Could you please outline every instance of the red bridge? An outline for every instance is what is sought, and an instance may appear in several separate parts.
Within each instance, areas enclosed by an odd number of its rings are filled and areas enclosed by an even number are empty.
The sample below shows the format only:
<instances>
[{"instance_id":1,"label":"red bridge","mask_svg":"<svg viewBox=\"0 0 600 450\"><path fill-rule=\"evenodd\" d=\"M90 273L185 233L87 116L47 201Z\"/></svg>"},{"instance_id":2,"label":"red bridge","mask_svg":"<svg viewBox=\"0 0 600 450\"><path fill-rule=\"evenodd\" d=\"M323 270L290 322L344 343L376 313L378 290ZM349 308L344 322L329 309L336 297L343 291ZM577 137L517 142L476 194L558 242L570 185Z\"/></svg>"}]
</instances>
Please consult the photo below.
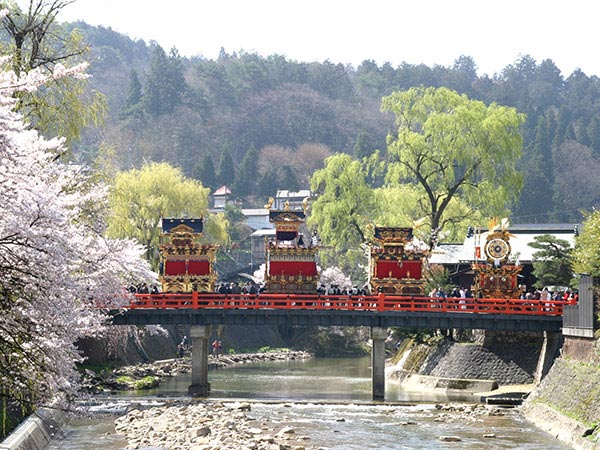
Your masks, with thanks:
<instances>
[{"instance_id":1,"label":"red bridge","mask_svg":"<svg viewBox=\"0 0 600 450\"><path fill-rule=\"evenodd\" d=\"M222 325L277 325L366 326L387 327L485 329L521 331L560 331L564 306L570 303L563 301L551 301L510 299L440 298L420 296L401 296L381 293L373 296L297 294L276 294L262 293L258 295L203 293L193 292L176 294L136 294L127 307L111 310L113 324L143 325L152 324Z\"/></svg>"},{"instance_id":2,"label":"red bridge","mask_svg":"<svg viewBox=\"0 0 600 450\"><path fill-rule=\"evenodd\" d=\"M465 329L484 329L518 331L545 331L547 336L555 335L561 330L563 309L567 302L511 299L435 298L419 296L395 296L381 293L375 296L319 295L307 294L263 294L257 295L205 294L194 292L183 294L137 294L128 307L111 310L112 323L116 325L181 324L190 325L193 349L192 382L188 393L197 396L209 395L207 348L211 325L276 325L299 326L370 326L373 343L373 358L372 381L374 399L383 399L385 390L385 342L388 327L440 329L458 328Z\"/></svg>"}]
</instances>

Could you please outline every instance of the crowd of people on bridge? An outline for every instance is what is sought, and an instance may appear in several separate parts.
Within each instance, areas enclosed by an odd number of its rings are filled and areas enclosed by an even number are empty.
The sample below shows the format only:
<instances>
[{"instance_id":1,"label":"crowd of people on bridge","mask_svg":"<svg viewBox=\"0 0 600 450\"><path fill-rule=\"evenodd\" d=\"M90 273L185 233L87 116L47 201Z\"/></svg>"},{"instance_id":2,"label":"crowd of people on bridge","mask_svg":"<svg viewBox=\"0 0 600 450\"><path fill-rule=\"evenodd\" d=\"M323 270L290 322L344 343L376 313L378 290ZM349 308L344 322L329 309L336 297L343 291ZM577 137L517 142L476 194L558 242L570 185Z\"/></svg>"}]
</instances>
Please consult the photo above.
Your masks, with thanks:
<instances>
[{"instance_id":1,"label":"crowd of people on bridge","mask_svg":"<svg viewBox=\"0 0 600 450\"><path fill-rule=\"evenodd\" d=\"M251 281L248 281L241 286L239 282L229 282L231 283L224 282L218 283L215 287L215 292L221 294L247 294L254 295L264 291L264 288L258 284Z\"/></svg>"},{"instance_id":2,"label":"crowd of people on bridge","mask_svg":"<svg viewBox=\"0 0 600 450\"><path fill-rule=\"evenodd\" d=\"M545 301L548 300L553 300L572 301L577 302L579 297L578 291L567 288L557 289L552 291L547 287L545 287L541 290L537 289L524 289L521 294L520 299L530 300L528 299Z\"/></svg>"},{"instance_id":3,"label":"crowd of people on bridge","mask_svg":"<svg viewBox=\"0 0 600 450\"><path fill-rule=\"evenodd\" d=\"M160 293L160 292L157 285L152 285L150 288L147 283L140 283L138 284L129 286L128 291L133 294L137 293L140 294L156 294Z\"/></svg>"},{"instance_id":4,"label":"crowd of people on bridge","mask_svg":"<svg viewBox=\"0 0 600 450\"><path fill-rule=\"evenodd\" d=\"M366 295L370 295L369 291L366 287L360 288L356 285L352 287L346 287L342 288L336 284L332 284L328 286L321 284L319 284L317 288L317 294L322 295L342 295L347 296Z\"/></svg>"},{"instance_id":5,"label":"crowd of people on bridge","mask_svg":"<svg viewBox=\"0 0 600 450\"><path fill-rule=\"evenodd\" d=\"M522 286L521 293L519 298L523 300L553 300L572 301L577 302L579 297L578 291L565 287L551 290L547 287L540 289L528 289ZM248 295L257 295L266 291L266 286L251 281L247 281L242 284L239 282L223 282L215 284L215 293L239 295L243 294ZM318 295L343 296L365 296L372 295L368 285L363 286L362 288L357 285L350 287L341 287L336 284L327 285L323 284L318 284L316 292ZM470 288L456 286L448 293L441 287L434 288L428 293L428 297L440 299L452 298L463 299L468 299L474 297L473 293ZM130 293L147 294L159 294L160 291L157 285L150 286L144 282L137 285L132 285L127 289Z\"/></svg>"},{"instance_id":6,"label":"crowd of people on bridge","mask_svg":"<svg viewBox=\"0 0 600 450\"><path fill-rule=\"evenodd\" d=\"M473 298L473 294L469 288L455 286L452 290L449 295L446 293L442 287L438 287L431 290L428 296L432 298Z\"/></svg>"}]
</instances>

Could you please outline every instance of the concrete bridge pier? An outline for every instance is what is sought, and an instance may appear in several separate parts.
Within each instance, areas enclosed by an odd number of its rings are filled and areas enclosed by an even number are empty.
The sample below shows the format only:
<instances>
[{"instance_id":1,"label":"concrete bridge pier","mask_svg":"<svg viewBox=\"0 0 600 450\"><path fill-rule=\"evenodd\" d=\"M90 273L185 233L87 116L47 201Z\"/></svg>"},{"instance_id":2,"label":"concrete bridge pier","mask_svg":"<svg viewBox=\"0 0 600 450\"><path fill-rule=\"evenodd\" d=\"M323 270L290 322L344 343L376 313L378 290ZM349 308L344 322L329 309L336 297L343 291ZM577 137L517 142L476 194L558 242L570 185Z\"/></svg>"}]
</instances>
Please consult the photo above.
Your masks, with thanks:
<instances>
[{"instance_id":1,"label":"concrete bridge pier","mask_svg":"<svg viewBox=\"0 0 600 450\"><path fill-rule=\"evenodd\" d=\"M190 333L192 349L192 377L191 384L188 389L188 393L192 396L197 397L206 397L210 391L210 384L208 381L208 342L211 332L211 327L208 325L193 325L190 329Z\"/></svg>"},{"instance_id":2,"label":"concrete bridge pier","mask_svg":"<svg viewBox=\"0 0 600 450\"><path fill-rule=\"evenodd\" d=\"M371 359L372 365L372 396L373 400L384 400L385 396L385 341L387 337L387 328L379 327L371 327L372 351Z\"/></svg>"},{"instance_id":3,"label":"concrete bridge pier","mask_svg":"<svg viewBox=\"0 0 600 450\"><path fill-rule=\"evenodd\" d=\"M561 341L561 337L560 333L544 331L544 339L539 357L535 375L535 383L538 385L548 372L550 369L558 353Z\"/></svg>"}]
</instances>

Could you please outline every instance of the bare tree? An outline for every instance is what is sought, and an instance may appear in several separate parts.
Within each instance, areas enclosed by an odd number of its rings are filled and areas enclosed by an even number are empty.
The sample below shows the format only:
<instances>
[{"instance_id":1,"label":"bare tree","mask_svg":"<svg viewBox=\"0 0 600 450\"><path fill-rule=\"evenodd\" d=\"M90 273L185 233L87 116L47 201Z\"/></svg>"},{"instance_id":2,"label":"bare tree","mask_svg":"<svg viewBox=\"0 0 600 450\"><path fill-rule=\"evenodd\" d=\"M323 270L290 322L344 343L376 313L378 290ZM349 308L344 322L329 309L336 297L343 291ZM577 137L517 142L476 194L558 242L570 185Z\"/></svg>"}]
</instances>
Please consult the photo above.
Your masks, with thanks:
<instances>
[{"instance_id":1,"label":"bare tree","mask_svg":"<svg viewBox=\"0 0 600 450\"><path fill-rule=\"evenodd\" d=\"M20 78L33 69L39 68L49 73L54 73L58 63L68 67L83 62L81 56L89 50L83 43L81 35L76 31L68 32L57 20L57 16L63 8L77 0L30 0L27 8L21 9L13 0L0 0L0 9L5 9L9 11L1 20L3 28L10 42L10 47L7 52L13 57L12 68ZM16 107L33 127L47 136L65 136L68 146L81 137L82 130L89 124L99 125L106 114L106 101L102 94L88 89L87 80L80 78L62 78L52 80L35 93L24 92L14 93L18 100Z\"/></svg>"},{"instance_id":2,"label":"bare tree","mask_svg":"<svg viewBox=\"0 0 600 450\"><path fill-rule=\"evenodd\" d=\"M63 8L77 0L30 0L27 10L23 10L13 2L1 1L0 7L9 11L7 15L2 19L2 26L8 34L14 48L13 55L13 70L18 74L41 66L50 70L57 62L80 55L86 51L85 47L74 43L72 37L64 37L56 23L56 17Z\"/></svg>"}]
</instances>

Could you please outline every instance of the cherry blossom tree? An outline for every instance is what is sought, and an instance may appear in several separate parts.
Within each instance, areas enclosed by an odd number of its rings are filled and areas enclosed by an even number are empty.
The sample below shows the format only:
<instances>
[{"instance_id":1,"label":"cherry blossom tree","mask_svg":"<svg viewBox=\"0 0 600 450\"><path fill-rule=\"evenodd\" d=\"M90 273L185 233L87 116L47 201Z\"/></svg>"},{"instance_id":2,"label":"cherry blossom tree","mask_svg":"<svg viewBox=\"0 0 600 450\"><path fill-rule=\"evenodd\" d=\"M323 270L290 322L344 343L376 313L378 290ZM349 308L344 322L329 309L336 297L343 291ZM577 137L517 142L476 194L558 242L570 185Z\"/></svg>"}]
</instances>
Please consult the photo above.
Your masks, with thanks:
<instances>
[{"instance_id":1,"label":"cherry blossom tree","mask_svg":"<svg viewBox=\"0 0 600 450\"><path fill-rule=\"evenodd\" d=\"M61 138L47 140L26 125L21 115L15 112L15 92L32 92L50 78L35 69L18 75L8 69L10 60L0 58L0 200L2 207L0 218L0 394L27 402L41 403L52 399L60 392L70 395L76 391L78 378L75 363L82 360L74 343L82 336L96 335L102 331L105 314L95 306L100 302L119 302L123 297L123 287L130 282L142 280L152 282L154 275L142 257L143 249L132 241L105 238L103 217L106 206L107 188L95 183L88 168L61 162L59 156L66 151ZM83 76L83 65L69 69L57 64L51 77Z\"/></svg>"},{"instance_id":2,"label":"cherry blossom tree","mask_svg":"<svg viewBox=\"0 0 600 450\"><path fill-rule=\"evenodd\" d=\"M320 272L320 277L319 281L321 285L328 287L332 286L336 286L343 290L352 288L352 281L350 277L344 274L340 268L336 267L328 267Z\"/></svg>"}]
</instances>

